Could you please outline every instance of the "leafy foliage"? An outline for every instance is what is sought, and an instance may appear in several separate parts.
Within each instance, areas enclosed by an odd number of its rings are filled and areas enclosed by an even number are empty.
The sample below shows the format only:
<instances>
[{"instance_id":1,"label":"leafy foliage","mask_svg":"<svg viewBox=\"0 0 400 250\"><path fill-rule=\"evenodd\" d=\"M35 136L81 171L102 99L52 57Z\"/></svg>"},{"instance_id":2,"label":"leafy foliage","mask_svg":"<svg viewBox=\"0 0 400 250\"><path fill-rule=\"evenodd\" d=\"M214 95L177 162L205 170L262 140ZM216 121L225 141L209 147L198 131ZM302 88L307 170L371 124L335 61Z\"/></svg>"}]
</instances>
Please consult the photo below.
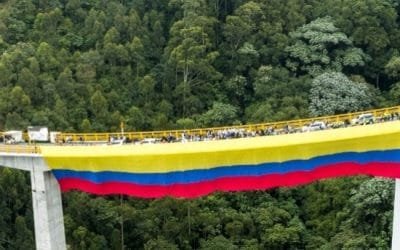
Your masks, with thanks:
<instances>
[{"instance_id":1,"label":"leafy foliage","mask_svg":"<svg viewBox=\"0 0 400 250\"><path fill-rule=\"evenodd\" d=\"M289 59L287 62L287 66L292 70L296 72L305 72L314 76L315 76L327 70L331 70L340 72L347 66L363 66L368 57L361 49L353 47L350 39L334 25L332 18L328 17L319 18L299 28L290 34L291 38L295 41L294 45L288 46L286 50L289 54Z\"/></svg>"},{"instance_id":2,"label":"leafy foliage","mask_svg":"<svg viewBox=\"0 0 400 250\"><path fill-rule=\"evenodd\" d=\"M314 79L312 85L310 93L310 112L316 116L325 114L329 115L349 112L361 110L370 108L373 101L373 97L368 87L365 83L361 83L353 82L344 75L340 73L323 73Z\"/></svg>"},{"instance_id":3,"label":"leafy foliage","mask_svg":"<svg viewBox=\"0 0 400 250\"><path fill-rule=\"evenodd\" d=\"M73 0L69 1L3 0L0 5L0 130L25 128L30 125L46 125L52 130L73 131L118 131L120 122L126 123L126 130L144 130L211 126L291 119L353 111L376 106L400 103L398 1L380 0L361 1L357 0L235 0L85 1ZM390 237L392 182L375 179L352 178L325 181L295 189L276 189L265 192L217 194L190 201L168 199L156 200L142 200L120 197L101 198L73 192L63 195L67 243L74 249L173 249L388 249ZM28 249L33 247L33 230L29 178L24 174L0 168L0 249Z\"/></svg>"}]
</instances>

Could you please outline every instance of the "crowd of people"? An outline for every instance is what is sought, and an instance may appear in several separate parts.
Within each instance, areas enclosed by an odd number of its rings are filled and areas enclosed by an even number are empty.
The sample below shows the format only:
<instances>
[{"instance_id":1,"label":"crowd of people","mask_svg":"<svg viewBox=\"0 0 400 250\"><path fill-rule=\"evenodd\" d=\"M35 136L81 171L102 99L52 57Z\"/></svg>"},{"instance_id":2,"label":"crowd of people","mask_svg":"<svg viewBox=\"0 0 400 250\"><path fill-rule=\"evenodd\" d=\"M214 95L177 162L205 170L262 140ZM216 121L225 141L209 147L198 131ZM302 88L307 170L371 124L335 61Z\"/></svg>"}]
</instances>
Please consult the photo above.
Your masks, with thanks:
<instances>
[{"instance_id":1,"label":"crowd of people","mask_svg":"<svg viewBox=\"0 0 400 250\"><path fill-rule=\"evenodd\" d=\"M171 133L167 136L164 136L160 138L148 138L141 140L138 139L133 141L126 138L124 139L124 143L148 144L149 143L166 143L181 142L183 143L195 141L201 141L220 140L251 137L262 136L269 136L285 134L300 133L331 129L343 128L353 126L365 125L390 121L399 120L400 114L398 113L385 114L379 117L375 117L370 113L365 113L351 120L347 120L336 122L330 122L319 120L317 120L309 124L302 126L294 126L289 123L284 126L279 128L276 126L270 126L264 129L249 130L242 128L226 128L218 130L209 130L204 134L191 133L184 131L178 137Z\"/></svg>"},{"instance_id":2,"label":"crowd of people","mask_svg":"<svg viewBox=\"0 0 400 250\"><path fill-rule=\"evenodd\" d=\"M198 131L200 130L184 131L180 132L172 131L166 136L146 136L146 138L134 138L130 137L129 133L121 134L116 133L109 136L106 143L109 145L134 144L145 144L166 143L204 141L221 140L262 136L268 136L297 133L303 133L321 130L343 128L351 126L365 125L390 121L399 120L400 118L400 113L388 113L378 117L376 117L371 113L364 113L354 118L335 122L331 122L317 119L305 125L300 126L298 122L294 121L278 126L277 125L265 127L266 126L251 126L244 128L236 127L230 127L218 129L205 129L206 132L201 133L192 131ZM85 136L78 135L75 139L69 134L68 136L59 138L56 142L61 145L65 144L80 145L89 145L103 143L105 143L100 141L93 141L85 140ZM0 137L0 142L8 144L13 141L13 137L5 134Z\"/></svg>"}]
</instances>

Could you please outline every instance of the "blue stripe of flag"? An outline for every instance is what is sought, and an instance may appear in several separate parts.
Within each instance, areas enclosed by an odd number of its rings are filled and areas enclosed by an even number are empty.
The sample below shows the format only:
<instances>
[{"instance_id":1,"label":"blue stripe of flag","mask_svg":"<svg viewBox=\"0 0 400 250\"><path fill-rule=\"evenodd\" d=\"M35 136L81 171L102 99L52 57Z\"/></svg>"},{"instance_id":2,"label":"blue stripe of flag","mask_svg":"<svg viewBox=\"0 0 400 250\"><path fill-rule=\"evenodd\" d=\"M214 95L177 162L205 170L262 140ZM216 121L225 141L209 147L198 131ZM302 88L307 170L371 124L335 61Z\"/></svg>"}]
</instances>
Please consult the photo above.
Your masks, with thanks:
<instances>
[{"instance_id":1,"label":"blue stripe of flag","mask_svg":"<svg viewBox=\"0 0 400 250\"><path fill-rule=\"evenodd\" d=\"M98 184L108 182L117 182L132 183L142 185L159 185L186 184L212 180L220 178L229 177L257 176L271 174L284 174L299 171L311 171L319 167L340 163L351 162L362 164L373 162L400 162L400 149L379 151L371 151L359 153L355 152L348 152L329 155L321 156L306 160L294 160L283 162L271 162L252 165L245 165L225 166L208 169L202 169L182 171L178 171L163 173L136 173L105 171L99 172L64 170L53 170L54 175L58 180L66 178L76 178L93 182Z\"/></svg>"}]
</instances>

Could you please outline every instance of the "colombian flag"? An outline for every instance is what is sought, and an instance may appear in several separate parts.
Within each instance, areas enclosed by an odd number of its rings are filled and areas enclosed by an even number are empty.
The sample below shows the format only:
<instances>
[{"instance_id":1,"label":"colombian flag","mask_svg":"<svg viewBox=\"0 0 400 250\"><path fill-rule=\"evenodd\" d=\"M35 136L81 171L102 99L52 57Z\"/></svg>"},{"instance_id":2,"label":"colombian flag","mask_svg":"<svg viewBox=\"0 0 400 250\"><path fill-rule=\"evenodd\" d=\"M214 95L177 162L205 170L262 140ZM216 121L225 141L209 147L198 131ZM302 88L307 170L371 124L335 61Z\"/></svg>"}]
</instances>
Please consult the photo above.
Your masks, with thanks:
<instances>
[{"instance_id":1,"label":"colombian flag","mask_svg":"<svg viewBox=\"0 0 400 250\"><path fill-rule=\"evenodd\" d=\"M119 194L147 198L155 198L167 196L186 198L193 198L206 195L216 191L238 191L261 190L278 187L288 187L305 184L322 179L358 175L364 175L394 178L400 178L400 121L378 124L295 134L225 140L182 143L106 146L42 146L41 150L45 160L59 182L62 191L77 190L100 195Z\"/></svg>"}]
</instances>

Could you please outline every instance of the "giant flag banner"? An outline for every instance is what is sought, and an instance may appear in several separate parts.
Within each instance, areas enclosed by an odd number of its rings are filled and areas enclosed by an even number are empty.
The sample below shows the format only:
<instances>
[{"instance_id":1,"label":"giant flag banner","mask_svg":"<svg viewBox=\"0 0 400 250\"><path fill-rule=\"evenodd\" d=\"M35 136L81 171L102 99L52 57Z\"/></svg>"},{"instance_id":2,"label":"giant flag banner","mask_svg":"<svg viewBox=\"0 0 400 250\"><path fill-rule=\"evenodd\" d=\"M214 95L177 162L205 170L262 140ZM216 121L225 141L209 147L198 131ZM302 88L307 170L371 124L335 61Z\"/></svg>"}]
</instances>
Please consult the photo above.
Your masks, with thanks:
<instances>
[{"instance_id":1,"label":"giant flag banner","mask_svg":"<svg viewBox=\"0 0 400 250\"><path fill-rule=\"evenodd\" d=\"M321 179L357 175L364 175L394 178L400 178L400 121L378 124L295 134L225 140L182 143L131 145L109 146L42 146L41 150L46 162L52 170L60 185L62 191L77 190L100 195L119 194L147 198L154 198L166 196L189 198L199 197L217 191L232 191L263 190L276 187L287 187L305 184Z\"/></svg>"}]
</instances>

